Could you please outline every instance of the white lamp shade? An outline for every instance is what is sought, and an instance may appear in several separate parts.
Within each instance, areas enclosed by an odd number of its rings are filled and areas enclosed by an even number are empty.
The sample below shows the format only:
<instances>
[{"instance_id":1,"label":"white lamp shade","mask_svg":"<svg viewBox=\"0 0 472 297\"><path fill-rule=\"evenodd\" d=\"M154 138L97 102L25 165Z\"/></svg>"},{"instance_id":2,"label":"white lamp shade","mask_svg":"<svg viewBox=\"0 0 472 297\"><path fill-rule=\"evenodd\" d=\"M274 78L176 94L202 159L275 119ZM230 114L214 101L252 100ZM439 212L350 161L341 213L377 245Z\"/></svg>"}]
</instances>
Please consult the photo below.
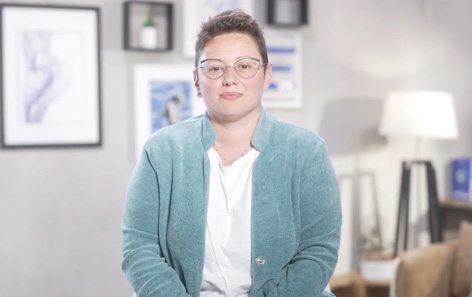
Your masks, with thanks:
<instances>
[{"instance_id":1,"label":"white lamp shade","mask_svg":"<svg viewBox=\"0 0 472 297\"><path fill-rule=\"evenodd\" d=\"M458 137L457 123L453 99L451 94L444 92L422 91L420 92L394 92L389 94L384 105L382 118L379 128L379 134L386 136L409 136L421 138L428 138L451 139Z\"/></svg>"}]
</instances>

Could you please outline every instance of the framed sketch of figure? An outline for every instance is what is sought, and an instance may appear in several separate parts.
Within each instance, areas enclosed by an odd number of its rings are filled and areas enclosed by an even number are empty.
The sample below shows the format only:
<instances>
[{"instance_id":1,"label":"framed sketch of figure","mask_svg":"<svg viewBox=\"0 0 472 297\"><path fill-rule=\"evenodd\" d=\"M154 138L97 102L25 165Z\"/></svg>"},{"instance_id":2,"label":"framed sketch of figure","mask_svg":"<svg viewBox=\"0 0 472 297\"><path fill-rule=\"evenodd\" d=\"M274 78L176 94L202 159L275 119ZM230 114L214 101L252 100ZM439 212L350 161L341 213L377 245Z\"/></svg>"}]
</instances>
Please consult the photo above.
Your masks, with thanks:
<instances>
[{"instance_id":1,"label":"framed sketch of figure","mask_svg":"<svg viewBox=\"0 0 472 297\"><path fill-rule=\"evenodd\" d=\"M134 82L134 94L135 142L135 152L138 156L146 140L154 132L164 127L187 119L193 116L201 114L206 110L201 98L197 98L195 91L193 79L193 72L194 66L191 64L136 64L133 70Z\"/></svg>"},{"instance_id":2,"label":"framed sketch of figure","mask_svg":"<svg viewBox=\"0 0 472 297\"><path fill-rule=\"evenodd\" d=\"M100 105L100 50L99 35L100 13L97 7L78 7L0 4L1 48L1 76L2 148L64 146L97 146L101 144Z\"/></svg>"}]
</instances>

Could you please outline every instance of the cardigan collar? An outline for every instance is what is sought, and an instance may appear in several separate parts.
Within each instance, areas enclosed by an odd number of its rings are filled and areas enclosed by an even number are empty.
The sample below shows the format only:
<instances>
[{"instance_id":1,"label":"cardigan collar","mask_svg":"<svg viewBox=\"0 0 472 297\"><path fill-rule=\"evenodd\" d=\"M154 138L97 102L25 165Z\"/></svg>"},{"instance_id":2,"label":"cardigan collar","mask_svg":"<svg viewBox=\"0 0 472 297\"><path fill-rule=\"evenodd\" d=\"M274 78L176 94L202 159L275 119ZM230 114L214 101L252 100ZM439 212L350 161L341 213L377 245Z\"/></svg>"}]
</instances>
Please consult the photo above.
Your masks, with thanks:
<instances>
[{"instance_id":1,"label":"cardigan collar","mask_svg":"<svg viewBox=\"0 0 472 297\"><path fill-rule=\"evenodd\" d=\"M203 148L205 152L209 151L212 146L213 146L217 139L217 135L215 130L214 129L207 111L206 111L203 116L202 123L202 142Z\"/></svg>"},{"instance_id":2,"label":"cardigan collar","mask_svg":"<svg viewBox=\"0 0 472 297\"><path fill-rule=\"evenodd\" d=\"M266 113L265 108L261 108L261 113L257 127L251 140L252 145L261 153L270 140L271 131L275 118ZM202 142L204 151L207 151L213 146L217 139L217 135L212 125L207 111L203 116L202 131Z\"/></svg>"}]
</instances>

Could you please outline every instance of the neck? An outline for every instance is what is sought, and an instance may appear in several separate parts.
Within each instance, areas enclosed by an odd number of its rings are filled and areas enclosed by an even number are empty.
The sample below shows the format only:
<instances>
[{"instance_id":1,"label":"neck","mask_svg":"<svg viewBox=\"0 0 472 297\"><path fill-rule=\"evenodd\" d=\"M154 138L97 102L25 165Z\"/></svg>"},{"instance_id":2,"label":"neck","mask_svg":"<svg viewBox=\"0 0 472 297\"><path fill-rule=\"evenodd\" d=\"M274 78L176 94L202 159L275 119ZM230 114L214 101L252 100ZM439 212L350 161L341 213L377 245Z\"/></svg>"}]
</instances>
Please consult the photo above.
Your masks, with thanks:
<instances>
[{"instance_id":1,"label":"neck","mask_svg":"<svg viewBox=\"0 0 472 297\"><path fill-rule=\"evenodd\" d=\"M217 144L221 146L239 147L240 146L247 147L250 143L252 137L254 133L260 118L260 112L259 114L248 116L241 120L232 122L224 122L212 119L211 120L213 126L217 135Z\"/></svg>"},{"instance_id":2,"label":"neck","mask_svg":"<svg viewBox=\"0 0 472 297\"><path fill-rule=\"evenodd\" d=\"M221 156L224 166L228 166L232 164L234 160L238 159L243 155L248 152L251 147L251 140L259 120L260 112L257 117L251 118L245 118L244 121L228 122L223 123L218 121L211 121L217 135L217 140L214 145L214 147Z\"/></svg>"}]
</instances>

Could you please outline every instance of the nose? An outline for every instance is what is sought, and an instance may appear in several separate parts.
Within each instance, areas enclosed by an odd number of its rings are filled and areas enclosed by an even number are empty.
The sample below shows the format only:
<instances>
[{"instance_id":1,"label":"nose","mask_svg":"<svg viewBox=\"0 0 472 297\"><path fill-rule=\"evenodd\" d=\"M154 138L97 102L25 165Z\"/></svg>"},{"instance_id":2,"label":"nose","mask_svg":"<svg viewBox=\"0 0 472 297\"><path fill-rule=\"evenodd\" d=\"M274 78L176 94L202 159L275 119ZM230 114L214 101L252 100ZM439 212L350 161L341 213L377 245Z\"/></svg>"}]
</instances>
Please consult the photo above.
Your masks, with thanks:
<instances>
[{"instance_id":1,"label":"nose","mask_svg":"<svg viewBox=\"0 0 472 297\"><path fill-rule=\"evenodd\" d=\"M223 76L223 84L228 85L230 85L236 83L238 78L238 73L237 75L235 67L231 66L227 66L226 69L226 70Z\"/></svg>"}]
</instances>

